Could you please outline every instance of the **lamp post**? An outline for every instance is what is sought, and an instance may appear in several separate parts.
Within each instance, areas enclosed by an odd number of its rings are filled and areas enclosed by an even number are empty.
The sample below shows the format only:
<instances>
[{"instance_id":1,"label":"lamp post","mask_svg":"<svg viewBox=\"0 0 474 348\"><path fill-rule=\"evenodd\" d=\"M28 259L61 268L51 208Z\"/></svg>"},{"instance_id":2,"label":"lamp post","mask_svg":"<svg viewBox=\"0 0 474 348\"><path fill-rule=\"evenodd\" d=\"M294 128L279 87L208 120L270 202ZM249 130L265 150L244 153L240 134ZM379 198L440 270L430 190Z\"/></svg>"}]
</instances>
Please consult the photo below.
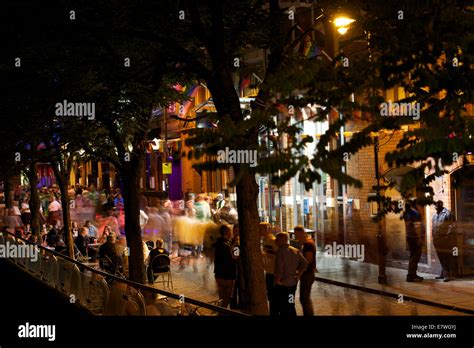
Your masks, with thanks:
<instances>
[{"instance_id":1,"label":"lamp post","mask_svg":"<svg viewBox=\"0 0 474 348\"><path fill-rule=\"evenodd\" d=\"M377 134L374 138L374 158L376 185L377 212L377 236L378 258L378 266L379 270L378 281L379 284L387 284L387 277L385 271L385 234L383 229L382 229L380 217L381 206L380 183L379 163L378 159L379 147L379 138Z\"/></svg>"},{"instance_id":2,"label":"lamp post","mask_svg":"<svg viewBox=\"0 0 474 348\"><path fill-rule=\"evenodd\" d=\"M339 196L342 196L342 220L343 238L345 244L347 240L347 194L346 185L341 185L342 191L343 192L339 192L339 184L337 181L334 186L335 206L336 219L338 222L338 227L341 227L339 221ZM344 36L348 31L351 25L355 20L345 15L340 13L339 15L336 15L333 21L335 28L340 35L338 36ZM340 135L339 144L334 145L337 147L344 145L345 141L345 134L344 136L345 128L343 124L340 128ZM334 56L337 56L339 53L339 40L336 33L334 40ZM344 115L340 112L338 112L338 118L342 119ZM347 170L345 164L342 168L343 173L346 173ZM354 98L352 94L351 99Z\"/></svg>"}]
</instances>

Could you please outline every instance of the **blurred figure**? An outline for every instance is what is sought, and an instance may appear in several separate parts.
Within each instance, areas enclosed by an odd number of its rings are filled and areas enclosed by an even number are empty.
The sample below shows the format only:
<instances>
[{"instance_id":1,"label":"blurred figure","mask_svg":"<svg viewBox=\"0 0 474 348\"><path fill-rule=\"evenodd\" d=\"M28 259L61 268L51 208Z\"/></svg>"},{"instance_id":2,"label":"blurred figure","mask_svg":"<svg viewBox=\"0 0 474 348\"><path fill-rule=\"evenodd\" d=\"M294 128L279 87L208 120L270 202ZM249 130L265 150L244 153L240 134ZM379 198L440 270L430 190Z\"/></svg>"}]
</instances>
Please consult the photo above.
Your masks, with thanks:
<instances>
[{"instance_id":1,"label":"blurred figure","mask_svg":"<svg viewBox=\"0 0 474 348\"><path fill-rule=\"evenodd\" d=\"M21 214L21 220L24 226L28 228L31 222L31 212L29 204L29 199L26 197L21 204L20 212Z\"/></svg>"},{"instance_id":2,"label":"blurred figure","mask_svg":"<svg viewBox=\"0 0 474 348\"><path fill-rule=\"evenodd\" d=\"M122 251L120 247L116 243L116 238L114 234L112 234L107 237L107 242L100 246L99 251L99 259L100 267L106 271L110 273L114 274L118 271L123 272L123 268ZM111 263L106 268L103 261L106 260Z\"/></svg>"},{"instance_id":3,"label":"blurred figure","mask_svg":"<svg viewBox=\"0 0 474 348\"><path fill-rule=\"evenodd\" d=\"M277 298L275 302L276 306L275 315L284 316L296 316L295 301L295 295L298 281L308 265L307 261L299 250L293 247L288 244L289 236L287 232L279 232L276 237L276 243L278 247L275 262L275 284L274 293Z\"/></svg>"},{"instance_id":4,"label":"blurred figure","mask_svg":"<svg viewBox=\"0 0 474 348\"><path fill-rule=\"evenodd\" d=\"M111 227L112 226L106 225L98 242L101 243L107 242L106 241L108 236L109 236L114 233Z\"/></svg>"},{"instance_id":5,"label":"blurred figure","mask_svg":"<svg viewBox=\"0 0 474 348\"><path fill-rule=\"evenodd\" d=\"M232 231L230 227L226 225L221 225L220 230L221 237L214 243L215 255L214 259L215 265L214 271L219 293L219 298L222 302L222 307L227 308L230 302L237 274L236 263L236 258L234 257L233 248L231 241L232 237Z\"/></svg>"},{"instance_id":6,"label":"blurred figure","mask_svg":"<svg viewBox=\"0 0 474 348\"><path fill-rule=\"evenodd\" d=\"M89 243L88 240L88 230L86 227L82 227L79 232L79 234L76 238L74 242L80 252L83 256L87 256L87 248Z\"/></svg>"},{"instance_id":7,"label":"blurred figure","mask_svg":"<svg viewBox=\"0 0 474 348\"><path fill-rule=\"evenodd\" d=\"M74 238L78 236L79 230L79 229L78 225L76 221L72 221L71 224L71 228L72 234Z\"/></svg>"},{"instance_id":8,"label":"blurred figure","mask_svg":"<svg viewBox=\"0 0 474 348\"><path fill-rule=\"evenodd\" d=\"M54 247L54 242L55 244L56 237L61 235L61 224L59 220L56 220L53 226L47 234L46 238L46 242L47 246L52 247Z\"/></svg>"},{"instance_id":9,"label":"blurred figure","mask_svg":"<svg viewBox=\"0 0 474 348\"><path fill-rule=\"evenodd\" d=\"M118 192L115 197L113 203L114 201L114 205L119 211L124 209L124 203L123 198L120 192Z\"/></svg>"},{"instance_id":10,"label":"blurred figure","mask_svg":"<svg viewBox=\"0 0 474 348\"><path fill-rule=\"evenodd\" d=\"M263 260L265 275L265 279L267 291L267 298L269 302L269 312L271 316L276 314L277 305L275 304L276 298L274 294L275 280L275 260L278 247L277 248L276 240L275 236L272 234L270 226L268 222L260 222L260 235L262 239L262 250Z\"/></svg>"},{"instance_id":11,"label":"blurred figure","mask_svg":"<svg viewBox=\"0 0 474 348\"><path fill-rule=\"evenodd\" d=\"M224 207L224 205L225 203L223 194L219 193L216 198L216 209L219 210Z\"/></svg>"},{"instance_id":12,"label":"blurred figure","mask_svg":"<svg viewBox=\"0 0 474 348\"><path fill-rule=\"evenodd\" d=\"M439 200L435 203L436 211L432 218L432 225L433 243L442 267L442 273L435 279L444 279L445 283L451 280L451 275L455 268L455 262L453 254L453 247L456 246L456 230L454 221L454 217L448 209L444 207L443 201Z\"/></svg>"},{"instance_id":13,"label":"blurred figure","mask_svg":"<svg viewBox=\"0 0 474 348\"><path fill-rule=\"evenodd\" d=\"M194 194L189 194L189 198L186 202L186 208L185 206L186 212L186 216L190 218L195 218L196 216L195 200L193 199L195 198Z\"/></svg>"},{"instance_id":14,"label":"blurred figure","mask_svg":"<svg viewBox=\"0 0 474 348\"><path fill-rule=\"evenodd\" d=\"M16 228L20 227L20 221L16 215L15 214L13 209L8 209L7 211L8 215L3 217L3 222L8 232L13 233L15 232Z\"/></svg>"},{"instance_id":15,"label":"blurred figure","mask_svg":"<svg viewBox=\"0 0 474 348\"><path fill-rule=\"evenodd\" d=\"M209 221L211 218L211 211L209 203L205 200L205 195L203 194L199 194L196 199L196 202L194 206L196 213L196 219L203 222Z\"/></svg>"},{"instance_id":16,"label":"blurred figure","mask_svg":"<svg viewBox=\"0 0 474 348\"><path fill-rule=\"evenodd\" d=\"M97 228L94 226L90 220L87 220L85 223L84 227L88 228L89 233L88 234L89 237L92 238L96 239L98 234Z\"/></svg>"},{"instance_id":17,"label":"blurred figure","mask_svg":"<svg viewBox=\"0 0 474 348\"><path fill-rule=\"evenodd\" d=\"M146 207L145 210L148 216L148 220L144 228L144 232L143 237L146 241L164 237L164 227L165 223L163 218L158 214L158 209L154 208Z\"/></svg>"},{"instance_id":18,"label":"blurred figure","mask_svg":"<svg viewBox=\"0 0 474 348\"><path fill-rule=\"evenodd\" d=\"M300 281L300 301L303 308L304 316L314 316L314 310L311 298L311 289L315 279L316 263L316 246L314 241L305 231L304 226L296 226L294 229L295 236L301 246L301 250L304 257L308 263L306 270L301 274Z\"/></svg>"},{"instance_id":19,"label":"blurred figure","mask_svg":"<svg viewBox=\"0 0 474 348\"><path fill-rule=\"evenodd\" d=\"M161 239L163 237L166 246L170 250L172 249L173 239L173 217L172 219L173 205L170 200L165 200L162 206L159 210L159 214L164 222Z\"/></svg>"},{"instance_id":20,"label":"blurred figure","mask_svg":"<svg viewBox=\"0 0 474 348\"><path fill-rule=\"evenodd\" d=\"M233 225L238 223L238 215L237 211L233 206L229 199L225 199L223 207L219 210L219 220L221 223L224 222L228 224Z\"/></svg>"},{"instance_id":21,"label":"blurred figure","mask_svg":"<svg viewBox=\"0 0 474 348\"><path fill-rule=\"evenodd\" d=\"M403 217L405 222L406 232L406 239L410 253L410 257L408 269L408 273L406 278L407 282L423 281L423 277L417 275L418 264L420 260L422 252L422 245L425 234L422 224L422 219L420 214L416 207L416 204L414 200L408 200L406 210Z\"/></svg>"},{"instance_id":22,"label":"blurred figure","mask_svg":"<svg viewBox=\"0 0 474 348\"><path fill-rule=\"evenodd\" d=\"M143 231L148 221L148 216L143 210L139 210L139 220L140 228L143 235Z\"/></svg>"},{"instance_id":23,"label":"blurred figure","mask_svg":"<svg viewBox=\"0 0 474 348\"><path fill-rule=\"evenodd\" d=\"M238 225L234 225L232 230L233 236L231 242L232 247L233 255L236 260L236 267L237 271L236 278L230 304L230 309L245 309L248 303L245 282L242 260L240 256L240 233Z\"/></svg>"},{"instance_id":24,"label":"blurred figure","mask_svg":"<svg viewBox=\"0 0 474 348\"><path fill-rule=\"evenodd\" d=\"M61 220L61 216L62 210L61 205L56 197L57 196L52 195L50 199L50 203L48 207L49 217L48 215L50 225L54 225L56 221Z\"/></svg>"}]
</instances>

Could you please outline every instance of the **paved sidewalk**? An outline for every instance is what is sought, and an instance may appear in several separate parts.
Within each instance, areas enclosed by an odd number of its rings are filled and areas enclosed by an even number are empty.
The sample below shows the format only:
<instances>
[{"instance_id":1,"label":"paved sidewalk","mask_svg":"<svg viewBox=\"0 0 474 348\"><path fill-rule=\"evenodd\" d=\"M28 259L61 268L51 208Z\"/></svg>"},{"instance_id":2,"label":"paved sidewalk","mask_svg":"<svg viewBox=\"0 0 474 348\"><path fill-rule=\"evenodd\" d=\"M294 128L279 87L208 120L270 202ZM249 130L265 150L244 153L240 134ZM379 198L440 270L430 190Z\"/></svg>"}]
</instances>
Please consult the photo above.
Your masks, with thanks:
<instances>
[{"instance_id":1,"label":"paved sidewalk","mask_svg":"<svg viewBox=\"0 0 474 348\"><path fill-rule=\"evenodd\" d=\"M410 297L423 301L437 303L443 306L474 311L474 277L459 278L445 283L441 280L436 280L434 274L417 273L425 278L422 282L410 283L406 281L407 270L388 267L386 269L387 280L388 284L384 285L378 284L378 266L362 262L352 261L339 258L325 256L320 254L321 256L317 257L317 266L319 271L316 275L317 280L338 285L346 284L375 291L382 291L388 294L391 294L398 298L401 294L405 298Z\"/></svg>"},{"instance_id":2,"label":"paved sidewalk","mask_svg":"<svg viewBox=\"0 0 474 348\"><path fill-rule=\"evenodd\" d=\"M434 307L429 303L421 304L410 300L410 296L422 299L427 297L424 292L432 292L437 295L456 299L457 294L463 289L462 300L474 301L474 281L455 281L448 283L432 280L426 280L422 283L405 283L406 271L391 268L387 268L390 284L382 287L377 284L378 268L374 265L333 258L325 258L317 257L318 267L317 279L312 289L312 297L316 315L382 315L386 316L399 315L461 315L469 314L449 309L461 307L453 304L444 308ZM213 272L214 266L208 265L206 259L201 258L192 261L181 270L179 266L179 259L172 259L172 269L174 288L174 292L209 303L218 300L218 294ZM302 315L302 308L299 301L299 288L296 294L296 308L298 315ZM392 297L380 296L380 290L393 293ZM400 302L397 294L403 294L404 301ZM447 292L449 296L439 291L442 289ZM362 291L351 288L367 288ZM371 293L366 293L370 286ZM433 298L432 302L439 303ZM433 275L428 275L433 279ZM450 291L450 287L455 289Z\"/></svg>"}]
</instances>

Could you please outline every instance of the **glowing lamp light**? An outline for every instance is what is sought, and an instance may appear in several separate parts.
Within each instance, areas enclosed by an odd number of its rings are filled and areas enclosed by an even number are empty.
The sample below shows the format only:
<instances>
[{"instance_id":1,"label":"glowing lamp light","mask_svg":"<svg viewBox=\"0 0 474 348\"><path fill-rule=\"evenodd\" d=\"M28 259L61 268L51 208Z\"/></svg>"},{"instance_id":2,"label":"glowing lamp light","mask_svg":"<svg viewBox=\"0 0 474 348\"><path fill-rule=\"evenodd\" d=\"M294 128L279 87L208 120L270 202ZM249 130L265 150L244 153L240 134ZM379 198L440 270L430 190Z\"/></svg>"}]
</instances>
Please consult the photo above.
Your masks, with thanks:
<instances>
[{"instance_id":1,"label":"glowing lamp light","mask_svg":"<svg viewBox=\"0 0 474 348\"><path fill-rule=\"evenodd\" d=\"M151 143L151 146L154 151L158 151L160 147L160 141L162 140L155 138L154 138Z\"/></svg>"},{"instance_id":2,"label":"glowing lamp light","mask_svg":"<svg viewBox=\"0 0 474 348\"><path fill-rule=\"evenodd\" d=\"M339 16L334 20L334 24L338 32L342 35L346 34L349 29L350 25L356 20L343 16Z\"/></svg>"}]
</instances>

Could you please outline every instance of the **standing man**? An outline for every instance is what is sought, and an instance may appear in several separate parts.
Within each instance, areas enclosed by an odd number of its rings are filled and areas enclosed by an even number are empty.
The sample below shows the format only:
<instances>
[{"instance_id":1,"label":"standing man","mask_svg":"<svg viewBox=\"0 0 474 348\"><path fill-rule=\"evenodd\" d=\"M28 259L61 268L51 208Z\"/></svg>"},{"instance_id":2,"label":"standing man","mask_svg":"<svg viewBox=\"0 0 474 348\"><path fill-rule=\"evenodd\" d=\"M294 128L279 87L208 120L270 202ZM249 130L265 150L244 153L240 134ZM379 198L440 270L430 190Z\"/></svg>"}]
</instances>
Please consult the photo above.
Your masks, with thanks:
<instances>
[{"instance_id":1,"label":"standing man","mask_svg":"<svg viewBox=\"0 0 474 348\"><path fill-rule=\"evenodd\" d=\"M406 279L407 282L423 281L423 277L417 275L417 269L422 253L422 244L425 236L424 225L423 227L421 216L416 207L415 200L411 200L406 202L407 208L404 214L404 217L406 229L406 239L410 253L410 257L408 269L408 273Z\"/></svg>"},{"instance_id":2,"label":"standing man","mask_svg":"<svg viewBox=\"0 0 474 348\"><path fill-rule=\"evenodd\" d=\"M308 266L308 262L299 250L293 247L288 245L289 237L288 233L284 232L281 232L276 235L276 243L278 247L275 263L275 292L277 308L275 314L281 316L296 316L295 301L295 295L298 281Z\"/></svg>"},{"instance_id":3,"label":"standing man","mask_svg":"<svg viewBox=\"0 0 474 348\"><path fill-rule=\"evenodd\" d=\"M433 243L442 267L442 271L440 276L436 277L436 279L444 279L444 283L451 280L450 276L454 268L453 250L452 250L456 243L455 238L456 238L454 221L454 217L450 211L443 206L443 201L439 200L435 203L436 211L432 218L432 223Z\"/></svg>"},{"instance_id":4,"label":"standing man","mask_svg":"<svg viewBox=\"0 0 474 348\"><path fill-rule=\"evenodd\" d=\"M316 263L316 246L314 240L305 232L304 227L299 225L294 228L295 236L301 246L302 254L308 263L308 267L302 274L300 278L300 301L303 308L304 316L314 316L314 310L311 298L311 289L315 279Z\"/></svg>"},{"instance_id":5,"label":"standing man","mask_svg":"<svg viewBox=\"0 0 474 348\"><path fill-rule=\"evenodd\" d=\"M220 233L221 237L214 243L215 253L215 262L214 260L215 267L214 271L219 293L219 299L222 300L221 307L227 308L231 299L237 274L236 264L237 260L234 256L232 241L232 231L230 227L226 225L220 225Z\"/></svg>"}]
</instances>

